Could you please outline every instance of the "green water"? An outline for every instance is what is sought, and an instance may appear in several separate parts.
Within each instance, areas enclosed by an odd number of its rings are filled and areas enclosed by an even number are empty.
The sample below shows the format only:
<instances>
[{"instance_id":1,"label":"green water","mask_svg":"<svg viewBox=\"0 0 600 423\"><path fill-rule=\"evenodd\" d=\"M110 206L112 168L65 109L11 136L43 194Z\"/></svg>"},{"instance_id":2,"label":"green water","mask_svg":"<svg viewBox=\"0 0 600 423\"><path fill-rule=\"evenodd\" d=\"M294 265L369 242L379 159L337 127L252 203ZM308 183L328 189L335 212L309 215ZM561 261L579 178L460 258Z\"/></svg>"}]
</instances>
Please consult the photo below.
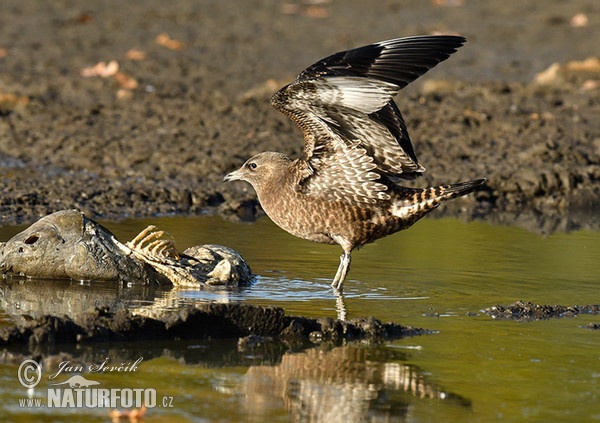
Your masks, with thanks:
<instances>
[{"instance_id":1,"label":"green water","mask_svg":"<svg viewBox=\"0 0 600 423\"><path fill-rule=\"evenodd\" d=\"M144 357L136 373L85 374L87 378L100 382L102 387L156 388L157 396L171 399L172 406L149 409L144 421L285 421L532 422L600 421L600 332L580 327L600 320L600 316L589 315L527 323L494 320L478 311L486 307L522 299L538 303L567 305L600 303L600 231L577 231L543 236L520 228L446 219L424 219L408 231L383 239L354 253L351 271L345 289L348 317L372 316L389 321L436 330L436 334L400 340L376 346L353 343L339 347L324 346L303 351L292 346L274 351L267 347L254 353L240 352L233 341L210 341L90 346L68 351L88 364L101 362L107 356L123 361ZM195 244L216 243L231 246L243 255L259 278L254 286L235 292L193 291L160 291L146 297L107 286L61 285L59 301L85 301L92 291L102 292L103 298L126 297L132 309L140 310L154 303L170 308L197 301L241 301L253 304L282 306L288 314L336 317L336 301L328 285L338 265L339 248L315 244L292 237L275 227L266 217L253 224L234 224L215 217L191 218L178 217L105 223L123 242L151 223L173 234L180 250ZM0 415L3 421L73 421L108 421L108 409L20 409L18 400L29 394L16 379L18 363L6 361L0 367ZM28 395L46 400L47 374L58 367L59 359L47 364L43 383ZM23 228L1 228L0 239L5 240Z\"/></svg>"}]
</instances>

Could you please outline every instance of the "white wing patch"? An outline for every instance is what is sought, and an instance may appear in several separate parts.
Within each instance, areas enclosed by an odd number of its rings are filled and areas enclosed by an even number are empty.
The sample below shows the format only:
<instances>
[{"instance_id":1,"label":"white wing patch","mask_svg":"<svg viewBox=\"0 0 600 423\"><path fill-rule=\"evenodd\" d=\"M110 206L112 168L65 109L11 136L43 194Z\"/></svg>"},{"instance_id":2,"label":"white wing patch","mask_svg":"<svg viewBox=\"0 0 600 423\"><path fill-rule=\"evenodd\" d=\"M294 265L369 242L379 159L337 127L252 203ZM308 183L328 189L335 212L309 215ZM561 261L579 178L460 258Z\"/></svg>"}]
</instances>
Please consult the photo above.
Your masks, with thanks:
<instances>
[{"instance_id":1,"label":"white wing patch","mask_svg":"<svg viewBox=\"0 0 600 423\"><path fill-rule=\"evenodd\" d=\"M398 93L399 89L397 85L384 81L359 77L344 76L342 77L331 77L314 81L317 96L322 104L330 106L346 107L366 114L370 114L380 110Z\"/></svg>"}]
</instances>

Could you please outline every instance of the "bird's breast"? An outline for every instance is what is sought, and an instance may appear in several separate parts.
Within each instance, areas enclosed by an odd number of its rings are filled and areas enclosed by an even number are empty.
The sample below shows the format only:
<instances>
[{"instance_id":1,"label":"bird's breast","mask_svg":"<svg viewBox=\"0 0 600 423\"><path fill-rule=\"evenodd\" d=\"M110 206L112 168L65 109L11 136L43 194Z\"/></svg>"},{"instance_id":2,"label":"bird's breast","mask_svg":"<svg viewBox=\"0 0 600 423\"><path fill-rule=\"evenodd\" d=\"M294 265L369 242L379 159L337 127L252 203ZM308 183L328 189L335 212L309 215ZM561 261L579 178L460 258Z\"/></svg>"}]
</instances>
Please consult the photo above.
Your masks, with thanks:
<instances>
[{"instance_id":1,"label":"bird's breast","mask_svg":"<svg viewBox=\"0 0 600 423\"><path fill-rule=\"evenodd\" d=\"M316 242L330 244L339 244L341 239L346 244L352 247L368 243L387 234L390 214L379 207L365 204L354 204L338 201L329 201L323 198L307 195L290 187L285 190L274 188L266 192L259 194L259 200L265 212L274 223L292 235Z\"/></svg>"}]
</instances>

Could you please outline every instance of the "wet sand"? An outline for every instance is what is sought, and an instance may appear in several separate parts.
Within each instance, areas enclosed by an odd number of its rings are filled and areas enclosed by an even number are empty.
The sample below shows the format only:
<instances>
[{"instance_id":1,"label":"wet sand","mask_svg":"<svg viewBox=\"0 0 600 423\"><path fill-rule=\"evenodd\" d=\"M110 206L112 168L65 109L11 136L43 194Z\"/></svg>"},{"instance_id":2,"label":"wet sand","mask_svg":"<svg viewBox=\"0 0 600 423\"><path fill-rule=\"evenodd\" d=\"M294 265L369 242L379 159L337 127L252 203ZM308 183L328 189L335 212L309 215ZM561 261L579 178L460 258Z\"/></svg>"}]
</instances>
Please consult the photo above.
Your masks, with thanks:
<instances>
[{"instance_id":1,"label":"wet sand","mask_svg":"<svg viewBox=\"0 0 600 423\"><path fill-rule=\"evenodd\" d=\"M93 218L114 219L172 214L198 214L211 211L235 218L252 219L261 213L252 190L243 183L223 184L222 177L259 151L274 150L297 156L303 150L300 131L269 105L269 96L307 66L333 52L399 36L436 33L461 33L469 40L458 53L403 91L396 101L404 115L420 162L429 170L412 184L420 186L484 177L489 178L485 190L435 212L523 225L548 231L581 227L597 227L600 203L600 71L593 66L565 66L571 61L581 61L598 53L600 10L595 1L535 2L416 1L396 2L327 1L314 4L253 0L239 3L184 0L175 4L153 0L128 4L111 0L97 4L79 1L44 2L5 0L0 4L0 168L2 191L0 214L1 224L28 223L57 210L77 207ZM557 62L564 65L540 83L535 76ZM98 62L118 62L118 70L93 68ZM100 70L109 76L83 76Z\"/></svg>"}]
</instances>

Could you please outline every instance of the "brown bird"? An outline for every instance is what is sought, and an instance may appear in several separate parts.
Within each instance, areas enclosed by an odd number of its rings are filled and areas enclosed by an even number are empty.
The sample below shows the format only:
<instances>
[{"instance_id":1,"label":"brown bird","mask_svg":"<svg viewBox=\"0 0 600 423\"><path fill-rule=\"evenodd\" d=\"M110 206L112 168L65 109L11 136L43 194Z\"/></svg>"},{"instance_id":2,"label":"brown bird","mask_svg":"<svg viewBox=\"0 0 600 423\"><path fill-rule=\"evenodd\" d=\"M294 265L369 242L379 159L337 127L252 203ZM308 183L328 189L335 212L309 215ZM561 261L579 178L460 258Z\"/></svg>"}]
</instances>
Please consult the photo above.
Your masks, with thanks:
<instances>
[{"instance_id":1,"label":"brown bird","mask_svg":"<svg viewBox=\"0 0 600 423\"><path fill-rule=\"evenodd\" d=\"M414 179L426 169L418 163L404 120L393 98L405 86L451 55L466 41L462 36L416 36L389 40L334 54L317 62L302 72L295 81L276 92L270 103L297 124L303 133L305 142L303 156L294 160L278 152L263 152L251 158L239 169L226 175L224 181L243 180L252 185L265 212L278 226L295 236L321 243L340 245L343 250L332 287L341 291L349 268L353 249L409 227L444 201L467 194L482 186L484 179L421 189L399 186L401 179Z\"/></svg>"}]
</instances>

